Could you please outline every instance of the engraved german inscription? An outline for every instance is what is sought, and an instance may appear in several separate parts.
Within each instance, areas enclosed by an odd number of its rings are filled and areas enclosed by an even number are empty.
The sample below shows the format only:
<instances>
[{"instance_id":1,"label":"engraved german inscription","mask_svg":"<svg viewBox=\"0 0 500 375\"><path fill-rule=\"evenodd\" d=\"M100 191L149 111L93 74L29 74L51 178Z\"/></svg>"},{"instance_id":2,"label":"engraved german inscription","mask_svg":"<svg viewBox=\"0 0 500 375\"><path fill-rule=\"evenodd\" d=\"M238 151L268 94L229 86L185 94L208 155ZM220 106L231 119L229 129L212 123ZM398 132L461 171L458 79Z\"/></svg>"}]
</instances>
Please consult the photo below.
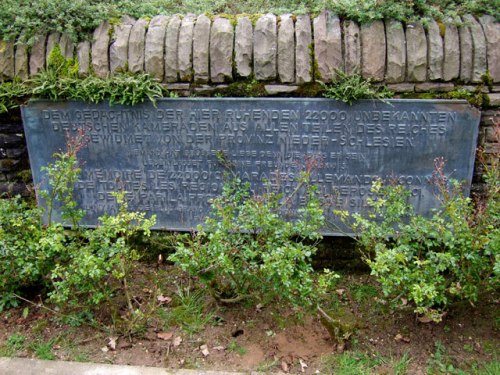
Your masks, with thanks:
<instances>
[{"instance_id":1,"label":"engraved german inscription","mask_svg":"<svg viewBox=\"0 0 500 375\"><path fill-rule=\"evenodd\" d=\"M97 225L97 218L104 213L114 213L117 209L113 191L125 190L130 209L158 215L157 227L175 230L189 230L201 223L210 212L209 199L221 193L224 182L224 167L218 162L217 155L222 153L242 180L251 182L252 189L258 193L267 188L289 194L294 190L297 176L309 165L314 165L311 181L319 186L320 194L332 208L363 212L372 182L379 178L400 183L411 190L413 203L420 214L429 215L439 204L430 181L436 156L447 160L445 172L453 178L465 181L466 190L470 188L479 118L479 112L462 101L418 101L414 100L360 101L352 106L326 99L280 99L190 98L158 100L156 107L149 103L132 107L87 104L76 102L57 103L44 101L34 101L22 109L35 185L46 188L46 178L41 168L51 162L53 153L65 147L65 138L82 128L88 143L80 155L82 171L76 187L76 200L87 213L83 222L89 226ZM330 224L324 228L324 234L340 234L344 229L328 209L327 217ZM293 198L289 213L291 217L303 198L299 193Z\"/></svg>"}]
</instances>

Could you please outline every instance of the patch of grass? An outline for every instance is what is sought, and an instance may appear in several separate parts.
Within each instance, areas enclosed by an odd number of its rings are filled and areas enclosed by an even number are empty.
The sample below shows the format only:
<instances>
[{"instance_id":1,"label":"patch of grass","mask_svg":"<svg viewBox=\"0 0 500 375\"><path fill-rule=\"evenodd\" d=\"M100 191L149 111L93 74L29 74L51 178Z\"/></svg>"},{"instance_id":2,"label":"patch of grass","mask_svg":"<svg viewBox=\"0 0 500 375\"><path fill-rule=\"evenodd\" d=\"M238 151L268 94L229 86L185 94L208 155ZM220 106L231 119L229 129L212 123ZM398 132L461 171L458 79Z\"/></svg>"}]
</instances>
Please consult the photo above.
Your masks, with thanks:
<instances>
[{"instance_id":1,"label":"patch of grass","mask_svg":"<svg viewBox=\"0 0 500 375\"><path fill-rule=\"evenodd\" d=\"M275 368L279 365L279 361L277 360L267 360L258 365L258 366L256 369L257 372L263 373L267 373L271 372L271 370Z\"/></svg>"},{"instance_id":2,"label":"patch of grass","mask_svg":"<svg viewBox=\"0 0 500 375\"><path fill-rule=\"evenodd\" d=\"M44 341L40 339L34 341L29 344L29 349L35 354L37 358L44 360L54 360L55 356L53 352L53 347L56 340L57 339L53 338L48 341Z\"/></svg>"},{"instance_id":3,"label":"patch of grass","mask_svg":"<svg viewBox=\"0 0 500 375\"><path fill-rule=\"evenodd\" d=\"M359 352L346 352L336 355L330 355L323 357L323 371L326 373L333 373L337 375L367 375L372 374L377 367L384 362L382 357L371 357L367 354Z\"/></svg>"},{"instance_id":4,"label":"patch of grass","mask_svg":"<svg viewBox=\"0 0 500 375\"><path fill-rule=\"evenodd\" d=\"M242 355L246 354L246 349L240 345L238 343L235 339L233 339L228 343L227 348L228 351L238 353L236 354Z\"/></svg>"},{"instance_id":5,"label":"patch of grass","mask_svg":"<svg viewBox=\"0 0 500 375\"><path fill-rule=\"evenodd\" d=\"M0 346L0 357L2 356L7 357L11 357L15 355L17 351L21 350L24 346L26 340L25 336L19 333L14 333L8 337L4 345Z\"/></svg>"},{"instance_id":6,"label":"patch of grass","mask_svg":"<svg viewBox=\"0 0 500 375\"><path fill-rule=\"evenodd\" d=\"M165 329L174 326L179 326L187 333L191 335L200 331L213 320L213 312L205 313L205 296L202 290L190 291L189 287L184 288L179 286L171 304L171 308L159 311L160 316L164 321Z\"/></svg>"},{"instance_id":7,"label":"patch of grass","mask_svg":"<svg viewBox=\"0 0 500 375\"><path fill-rule=\"evenodd\" d=\"M351 288L351 292L352 296L357 303L373 303L373 298L378 296L379 294L378 290L374 286L365 284L354 284Z\"/></svg>"}]
</instances>

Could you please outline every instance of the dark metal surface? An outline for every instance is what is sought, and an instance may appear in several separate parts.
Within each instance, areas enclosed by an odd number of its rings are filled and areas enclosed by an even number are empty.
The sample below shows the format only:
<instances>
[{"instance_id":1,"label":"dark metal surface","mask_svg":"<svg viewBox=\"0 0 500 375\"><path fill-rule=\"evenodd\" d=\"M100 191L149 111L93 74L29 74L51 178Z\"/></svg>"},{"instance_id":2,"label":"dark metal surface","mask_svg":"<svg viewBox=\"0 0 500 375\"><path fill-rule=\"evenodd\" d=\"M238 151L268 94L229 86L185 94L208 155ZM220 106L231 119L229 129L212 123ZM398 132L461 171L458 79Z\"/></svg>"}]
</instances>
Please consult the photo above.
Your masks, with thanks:
<instances>
[{"instance_id":1,"label":"dark metal surface","mask_svg":"<svg viewBox=\"0 0 500 375\"><path fill-rule=\"evenodd\" d=\"M234 166L234 172L244 180L249 180L255 192L261 192L265 181L273 188L288 194L294 189L298 173L313 166L312 179L326 200L335 203L335 208L358 212L362 211L374 179L397 180L412 191L412 201L420 214L428 215L439 204L435 196L435 189L430 183L436 156L446 159L445 174L465 183L466 194L470 188L472 176L480 112L462 101L418 100L360 101L351 106L328 99L269 98L257 99L220 98L214 99L184 98L159 100L156 107L149 103L132 107L66 102L35 101L24 107L22 111L34 180L39 189L47 189L46 177L42 167L53 161L52 153L65 148L66 133L73 134L80 128L85 132L89 144L80 153L82 172L76 188L76 199L85 212L84 225L97 226L99 215L116 212L115 200L111 193L118 190L126 190L130 209L157 215L157 228L176 230L190 230L210 214L209 199L222 192L224 168L215 155L221 155ZM338 221L328 208L329 226L323 230L326 235L339 234ZM288 213L292 216L301 199L301 195L294 196Z\"/></svg>"}]
</instances>

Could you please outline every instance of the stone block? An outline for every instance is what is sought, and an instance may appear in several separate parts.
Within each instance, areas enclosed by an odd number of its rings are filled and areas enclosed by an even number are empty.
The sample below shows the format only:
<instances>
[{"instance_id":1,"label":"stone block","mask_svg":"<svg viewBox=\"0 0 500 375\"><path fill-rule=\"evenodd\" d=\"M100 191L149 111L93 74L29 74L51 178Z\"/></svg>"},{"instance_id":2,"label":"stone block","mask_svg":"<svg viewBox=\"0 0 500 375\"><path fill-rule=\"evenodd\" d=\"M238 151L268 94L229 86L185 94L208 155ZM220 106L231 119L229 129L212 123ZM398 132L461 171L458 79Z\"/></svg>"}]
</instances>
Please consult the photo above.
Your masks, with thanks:
<instances>
[{"instance_id":1,"label":"stone block","mask_svg":"<svg viewBox=\"0 0 500 375\"><path fill-rule=\"evenodd\" d=\"M312 73L312 38L311 21L309 15L299 15L296 17L295 30L296 47L295 50L296 74L296 82L300 84L310 82L313 80Z\"/></svg>"},{"instance_id":2,"label":"stone block","mask_svg":"<svg viewBox=\"0 0 500 375\"><path fill-rule=\"evenodd\" d=\"M72 59L74 56L74 51L75 47L73 42L71 40L67 34L62 34L59 43L62 55L67 59Z\"/></svg>"},{"instance_id":3,"label":"stone block","mask_svg":"<svg viewBox=\"0 0 500 375\"><path fill-rule=\"evenodd\" d=\"M458 29L456 26L448 22L445 26L444 44L443 67L443 81L449 81L458 78L460 74L460 43Z\"/></svg>"},{"instance_id":4,"label":"stone block","mask_svg":"<svg viewBox=\"0 0 500 375\"><path fill-rule=\"evenodd\" d=\"M407 60L407 79L412 82L422 82L426 80L427 74L427 42L423 26L419 23L411 23L407 25L406 34Z\"/></svg>"},{"instance_id":5,"label":"stone block","mask_svg":"<svg viewBox=\"0 0 500 375\"><path fill-rule=\"evenodd\" d=\"M121 22L117 25L114 26L113 35L111 39L111 44L109 49L110 69L111 73L122 71L127 67L128 63L128 49L130 33L133 26L135 22L135 20L129 17L122 17Z\"/></svg>"},{"instance_id":6,"label":"stone block","mask_svg":"<svg viewBox=\"0 0 500 375\"><path fill-rule=\"evenodd\" d=\"M145 43L145 71L157 80L161 82L163 80L164 72L164 52L166 28L170 18L163 15L152 17L147 31Z\"/></svg>"},{"instance_id":7,"label":"stone block","mask_svg":"<svg viewBox=\"0 0 500 375\"><path fill-rule=\"evenodd\" d=\"M430 20L428 24L428 31L427 35L428 47L428 75L430 80L438 80L442 79L443 75L443 61L444 57L443 44L443 40L440 34L440 30L439 26L435 20Z\"/></svg>"},{"instance_id":8,"label":"stone block","mask_svg":"<svg viewBox=\"0 0 500 375\"><path fill-rule=\"evenodd\" d=\"M393 20L387 20L385 29L386 31L387 55L387 68L385 76L385 81L389 83L396 83L405 81L406 67L406 42L404 29L401 22Z\"/></svg>"},{"instance_id":9,"label":"stone block","mask_svg":"<svg viewBox=\"0 0 500 375\"><path fill-rule=\"evenodd\" d=\"M393 84L389 84L388 83L387 88L397 93L401 93L414 92L415 86L415 84L411 83L397 83Z\"/></svg>"},{"instance_id":10,"label":"stone block","mask_svg":"<svg viewBox=\"0 0 500 375\"><path fill-rule=\"evenodd\" d=\"M130 72L135 73L139 73L144 72L145 54L145 48L146 30L148 26L149 22L147 20L140 18L133 25L131 29L128 44L128 68Z\"/></svg>"},{"instance_id":11,"label":"stone block","mask_svg":"<svg viewBox=\"0 0 500 375\"><path fill-rule=\"evenodd\" d=\"M194 26L193 35L193 59L194 81L200 83L206 83L209 79L209 50L211 22L207 16L203 15L199 15Z\"/></svg>"},{"instance_id":12,"label":"stone block","mask_svg":"<svg viewBox=\"0 0 500 375\"><path fill-rule=\"evenodd\" d=\"M217 83L221 83L233 80L232 73L233 45L234 43L234 31L229 19L219 17L214 20L210 34L210 77L212 82Z\"/></svg>"},{"instance_id":13,"label":"stone block","mask_svg":"<svg viewBox=\"0 0 500 375\"><path fill-rule=\"evenodd\" d=\"M192 60L193 50L193 35L195 16L192 14L188 14L183 18L179 29L178 50L178 65L179 77L181 81L191 81L193 78L193 64Z\"/></svg>"},{"instance_id":14,"label":"stone block","mask_svg":"<svg viewBox=\"0 0 500 375\"><path fill-rule=\"evenodd\" d=\"M316 63L318 78L325 82L329 82L335 77L338 70L344 71L344 61L342 53L342 35L340 21L338 16L328 11L324 11L317 17L313 20L314 38L314 56Z\"/></svg>"},{"instance_id":15,"label":"stone block","mask_svg":"<svg viewBox=\"0 0 500 375\"><path fill-rule=\"evenodd\" d=\"M500 82L500 23L496 22L495 21L494 17L487 15L483 15L479 20L483 28L486 40L487 50L487 58L488 70L493 82Z\"/></svg>"},{"instance_id":16,"label":"stone block","mask_svg":"<svg viewBox=\"0 0 500 375\"><path fill-rule=\"evenodd\" d=\"M266 14L258 19L255 26L254 35L254 75L257 80L271 80L276 78L277 41L277 30L276 17L272 14Z\"/></svg>"},{"instance_id":17,"label":"stone block","mask_svg":"<svg viewBox=\"0 0 500 375\"><path fill-rule=\"evenodd\" d=\"M490 106L499 107L500 105L500 93L489 93L491 94L487 94L489 100L489 104Z\"/></svg>"},{"instance_id":18,"label":"stone block","mask_svg":"<svg viewBox=\"0 0 500 375\"><path fill-rule=\"evenodd\" d=\"M91 49L91 66L94 73L99 77L104 78L109 75L109 56L108 56L110 37L110 25L108 21L103 21L94 31L93 35L93 39Z\"/></svg>"},{"instance_id":19,"label":"stone block","mask_svg":"<svg viewBox=\"0 0 500 375\"><path fill-rule=\"evenodd\" d=\"M284 83L291 83L295 81L295 35L294 23L291 14L285 14L280 17L281 20L279 25L278 36L278 53L277 60L279 80Z\"/></svg>"},{"instance_id":20,"label":"stone block","mask_svg":"<svg viewBox=\"0 0 500 375\"><path fill-rule=\"evenodd\" d=\"M91 46L89 41L83 41L77 44L77 59L79 66L79 74L83 76L85 76L89 74L90 62Z\"/></svg>"},{"instance_id":21,"label":"stone block","mask_svg":"<svg viewBox=\"0 0 500 375\"><path fill-rule=\"evenodd\" d=\"M30 76L34 76L40 71L45 68L45 49L46 35L41 36L36 36L35 41L31 49L30 57L29 62L29 72Z\"/></svg>"},{"instance_id":22,"label":"stone block","mask_svg":"<svg viewBox=\"0 0 500 375\"><path fill-rule=\"evenodd\" d=\"M264 87L267 94L270 95L287 94L292 93L298 90L300 86L294 85L265 85Z\"/></svg>"},{"instance_id":23,"label":"stone block","mask_svg":"<svg viewBox=\"0 0 500 375\"><path fill-rule=\"evenodd\" d=\"M28 79L29 73L29 64L28 49L27 45L23 44L16 45L15 56L15 76L23 80Z\"/></svg>"},{"instance_id":24,"label":"stone block","mask_svg":"<svg viewBox=\"0 0 500 375\"><path fill-rule=\"evenodd\" d=\"M471 82L472 78L473 58L473 46L471 33L470 28L466 25L462 24L459 28L460 50L460 80L464 82Z\"/></svg>"},{"instance_id":25,"label":"stone block","mask_svg":"<svg viewBox=\"0 0 500 375\"><path fill-rule=\"evenodd\" d=\"M470 25L470 29L471 33L473 49L472 80L472 82L482 82L482 76L486 73L487 69L486 39L481 26L477 20L471 15L465 15L463 18L464 21ZM499 63L497 60L497 64Z\"/></svg>"},{"instance_id":26,"label":"stone block","mask_svg":"<svg viewBox=\"0 0 500 375\"><path fill-rule=\"evenodd\" d=\"M454 90L455 86L453 83L447 83L427 82L423 82L425 83L420 83L415 85L415 92L427 92L431 91L436 92L448 92Z\"/></svg>"},{"instance_id":27,"label":"stone block","mask_svg":"<svg viewBox=\"0 0 500 375\"><path fill-rule=\"evenodd\" d=\"M249 77L252 73L253 51L253 27L249 17L238 17L235 32L234 59L236 74L241 77Z\"/></svg>"},{"instance_id":28,"label":"stone block","mask_svg":"<svg viewBox=\"0 0 500 375\"><path fill-rule=\"evenodd\" d=\"M386 60L386 43L384 25L383 21L375 21L371 23L362 25L360 30L361 40L361 73L364 78L369 78L375 81L381 81L384 79Z\"/></svg>"},{"instance_id":29,"label":"stone block","mask_svg":"<svg viewBox=\"0 0 500 375\"><path fill-rule=\"evenodd\" d=\"M345 72L350 75L355 74L355 73L360 74L361 64L361 47L360 30L358 25L353 21L346 20L343 25L344 37L345 65Z\"/></svg>"},{"instance_id":30,"label":"stone block","mask_svg":"<svg viewBox=\"0 0 500 375\"><path fill-rule=\"evenodd\" d=\"M13 42L7 42L0 39L0 81L6 79L10 79L14 78L15 72L15 51Z\"/></svg>"},{"instance_id":31,"label":"stone block","mask_svg":"<svg viewBox=\"0 0 500 375\"><path fill-rule=\"evenodd\" d=\"M169 82L176 82L178 79L178 42L179 32L181 24L180 16L176 15L171 18L169 22L166 30L165 47L165 64L164 81Z\"/></svg>"}]
</instances>

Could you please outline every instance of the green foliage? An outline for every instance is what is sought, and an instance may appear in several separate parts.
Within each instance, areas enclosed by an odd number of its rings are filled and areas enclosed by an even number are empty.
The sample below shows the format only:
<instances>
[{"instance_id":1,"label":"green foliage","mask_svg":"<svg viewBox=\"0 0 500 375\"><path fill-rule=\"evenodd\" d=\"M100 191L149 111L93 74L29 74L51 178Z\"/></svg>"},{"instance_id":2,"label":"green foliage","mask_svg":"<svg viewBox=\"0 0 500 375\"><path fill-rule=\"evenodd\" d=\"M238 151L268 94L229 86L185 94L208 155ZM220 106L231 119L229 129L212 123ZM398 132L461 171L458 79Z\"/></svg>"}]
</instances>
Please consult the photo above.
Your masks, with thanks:
<instances>
[{"instance_id":1,"label":"green foliage","mask_svg":"<svg viewBox=\"0 0 500 375\"><path fill-rule=\"evenodd\" d=\"M298 218L294 221L285 221L281 211L291 197L284 198L280 194L268 192L260 196L251 194L248 183L242 183L237 176L225 183L222 195L212 200L213 215L206 219L204 227L200 226L189 244L180 243L175 254L168 257L192 276L198 276L216 300L227 303L235 302L245 299L255 299L266 302L277 298L300 306L310 306L316 303L316 293L319 293L314 282L311 264L311 256L316 252L315 242L322 238L319 231L323 223L323 212L314 186L309 185L308 174L304 173L298 183L297 190L302 187L306 190L306 203L298 209ZM332 273L326 273L325 277L331 280L336 276ZM327 287L328 283L324 280L323 287Z\"/></svg>"},{"instance_id":2,"label":"green foliage","mask_svg":"<svg viewBox=\"0 0 500 375\"><path fill-rule=\"evenodd\" d=\"M0 38L9 39L20 37L22 41L32 45L36 35L43 35L53 31L68 34L74 42L90 37L89 33L104 20L118 19L122 15L127 14L137 18L142 17L151 17L158 14L166 14L207 13L211 14L222 13L233 15L244 13L265 13L269 12L277 14L292 13L317 13L324 9L329 9L343 17L363 23L375 20L392 18L406 22L434 17L443 20L449 17L454 18L458 15L469 13L476 14L490 14L500 21L500 5L498 0L419 0L412 1L386 0L256 0L237 1L221 0L210 1L200 0L179 1L175 0L145 0L140 2L129 0L80 0L68 1L46 0L3 0L0 10Z\"/></svg>"},{"instance_id":3,"label":"green foliage","mask_svg":"<svg viewBox=\"0 0 500 375\"><path fill-rule=\"evenodd\" d=\"M321 83L324 90L323 94L325 97L342 101L350 105L355 101L362 99L380 99L389 98L393 96L394 93L384 87L375 87L369 79L364 79L360 74L354 74L350 75L341 71L337 71L332 83L324 84L326 83Z\"/></svg>"},{"instance_id":4,"label":"green foliage","mask_svg":"<svg viewBox=\"0 0 500 375\"><path fill-rule=\"evenodd\" d=\"M464 299L472 303L476 301L480 292L489 288L497 289L499 285L500 245L500 226L499 213L500 183L498 168L486 174L489 194L484 205L475 212L473 202L463 195L461 185L454 180L448 181L443 173L444 161L436 158L436 170L434 174L434 182L441 200L442 208L435 211L430 219L416 214L412 205L408 204L409 192L399 185L385 185L379 180L372 185L373 198L368 199L369 211L366 217L355 213L353 227L360 243L369 255L373 254L374 258L367 257L367 261L374 275L380 283L385 296L403 297L414 303L416 313L424 314L436 321L440 321L443 313L454 300Z\"/></svg>"},{"instance_id":5,"label":"green foliage","mask_svg":"<svg viewBox=\"0 0 500 375\"><path fill-rule=\"evenodd\" d=\"M57 45L52 51L49 57L47 69L41 72L30 81L33 97L48 99L56 101L65 100L79 100L92 103L98 103L108 99L110 104L135 105L143 102L147 99L154 103L156 98L163 96L163 87L147 74L117 73L105 79L91 75L82 79L78 77L78 67L75 61L65 59Z\"/></svg>"},{"instance_id":6,"label":"green foliage","mask_svg":"<svg viewBox=\"0 0 500 375\"><path fill-rule=\"evenodd\" d=\"M11 81L7 82L0 82L0 114L8 112L10 110L18 107L21 99L29 94L29 91L26 86L21 83L17 81Z\"/></svg>"},{"instance_id":7,"label":"green foliage","mask_svg":"<svg viewBox=\"0 0 500 375\"><path fill-rule=\"evenodd\" d=\"M61 226L52 226L44 230L41 225L41 209L33 208L19 197L8 199L0 199L0 310L18 305L18 301L14 294L30 286L37 285L46 286L50 281L48 275L54 265L54 261L64 249L64 237Z\"/></svg>"}]
</instances>

